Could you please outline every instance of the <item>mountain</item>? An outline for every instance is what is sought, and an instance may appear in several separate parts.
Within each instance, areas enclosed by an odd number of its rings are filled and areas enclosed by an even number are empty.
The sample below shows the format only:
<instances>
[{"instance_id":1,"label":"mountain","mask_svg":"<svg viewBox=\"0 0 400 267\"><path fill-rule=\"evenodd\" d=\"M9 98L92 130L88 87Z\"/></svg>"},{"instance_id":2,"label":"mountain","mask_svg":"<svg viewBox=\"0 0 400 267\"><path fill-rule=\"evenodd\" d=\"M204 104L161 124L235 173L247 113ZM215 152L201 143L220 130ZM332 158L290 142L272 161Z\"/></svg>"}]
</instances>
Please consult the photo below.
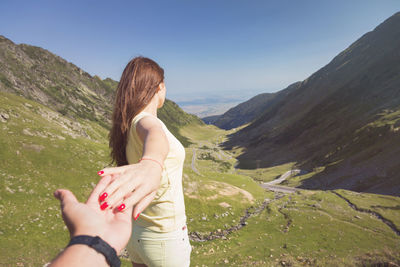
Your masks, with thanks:
<instances>
[{"instance_id":1,"label":"mountain","mask_svg":"<svg viewBox=\"0 0 400 267\"><path fill-rule=\"evenodd\" d=\"M186 147L190 145L191 143L188 138L187 138L180 133L179 129L189 124L204 125L203 121L195 115L184 112L177 104L170 100L166 99L163 106L159 111L157 115L162 120L173 135Z\"/></svg>"},{"instance_id":2,"label":"mountain","mask_svg":"<svg viewBox=\"0 0 400 267\"><path fill-rule=\"evenodd\" d=\"M280 101L280 99L299 86L300 82L296 82L288 86L287 88L276 93L264 93L257 95L246 101L230 109L222 115L218 116L214 116L206 117L202 119L205 123L209 124L213 124L223 129L228 130L243 125L252 121L262 114L269 106L273 106L275 102L276 103Z\"/></svg>"},{"instance_id":3,"label":"mountain","mask_svg":"<svg viewBox=\"0 0 400 267\"><path fill-rule=\"evenodd\" d=\"M295 193L287 194L265 190L250 177L261 174L266 181L273 180L276 175L287 172L281 168L260 174L260 170L249 170L243 176L233 167L235 151L222 152L219 148L219 142L226 139L227 132L210 125L202 125L196 117L187 115L173 102L167 101L159 114L169 127L176 126L194 145L186 149L187 159L183 167L183 184L187 221L192 249L191 261L193 266L270 266L283 265L340 266L344 263L350 266L389 266L400 263L398 236L400 232L399 198L372 194L360 194L346 190L324 191L299 190ZM70 109L65 115L55 110L52 102L42 104L33 97L31 101L23 95L25 87L16 87L21 81L11 79L11 74L0 72L7 80L2 80L0 85L5 92L0 92L0 174L2 185L0 189L0 266L46 266L68 242L70 237L61 216L59 203L52 195L57 188L69 188L80 201L85 201L99 179L97 171L110 164L108 141L108 125L102 126L90 117ZM122 266L131 266L130 261L122 255ZM393 114L381 117L383 121L393 119ZM104 83L115 84L111 79L104 79ZM3 68L8 71L8 65L1 63ZM323 233L315 229L324 229Z\"/></svg>"},{"instance_id":4,"label":"mountain","mask_svg":"<svg viewBox=\"0 0 400 267\"><path fill-rule=\"evenodd\" d=\"M231 266L275 266L278 259L293 266L311 265L316 266L342 266L344 262L351 266L386 266L400 262L398 235L380 219L393 222L393 229L400 228L400 198L371 194L360 194L346 190L326 191L313 191L301 190L289 195L265 190L249 177L252 171L254 176L260 170L251 170L245 176L234 172L230 151L222 153L218 148L219 141L228 133L212 126L200 125L190 125L182 131L195 144L186 150L188 159L184 164L183 181L188 228L193 248L191 259L193 266L227 266L226 261ZM107 136L108 130L91 121L70 119L38 103L10 93L0 92L0 175L2 183L0 190L0 248L0 266L44 266L55 257L70 239L59 209L59 203L52 194L56 188L69 188L80 201L85 201L98 179L97 171L109 164ZM121 266L131 266L130 261L123 257ZM198 174L192 169L192 152ZM276 174L272 172L265 179L273 179ZM308 237L299 239L299 233ZM315 229L324 229L323 234ZM226 250L234 252L227 255Z\"/></svg>"},{"instance_id":5,"label":"mountain","mask_svg":"<svg viewBox=\"0 0 400 267\"><path fill-rule=\"evenodd\" d=\"M92 76L80 68L56 55L42 48L24 44L17 45L7 38L0 36L0 91L8 92L19 95L42 104L70 118L78 118L93 121L106 128L110 127L114 93L119 83L109 78L103 80L97 76ZM159 112L160 117L175 136L186 146L190 143L186 138L180 135L178 128L190 123L203 123L200 119L195 116L186 113L170 100L166 100L164 106Z\"/></svg>"},{"instance_id":6,"label":"mountain","mask_svg":"<svg viewBox=\"0 0 400 267\"><path fill-rule=\"evenodd\" d=\"M229 140L224 144L225 148L240 146L245 148L245 152L239 157L239 168L255 168L257 159L262 167L273 166L289 162L296 162L299 168L311 172L320 166L324 170L304 181L300 187L312 189L316 188L325 189L343 188L353 190L387 194L400 195L400 44L400 12L390 17L372 31L367 33L334 58L331 62L305 80L297 87L270 107L254 122L231 136Z\"/></svg>"},{"instance_id":7,"label":"mountain","mask_svg":"<svg viewBox=\"0 0 400 267\"><path fill-rule=\"evenodd\" d=\"M203 122L207 124L214 124L223 114L221 115L217 115L209 116L202 118Z\"/></svg>"},{"instance_id":8,"label":"mountain","mask_svg":"<svg viewBox=\"0 0 400 267\"><path fill-rule=\"evenodd\" d=\"M5 37L0 36L0 90L13 93L35 101L45 105L62 114L71 117L78 117L96 121L106 127L110 122L110 116L112 108L112 95L118 83L110 79L102 80L97 76L93 77L78 67L54 54L42 48L23 44L17 45Z\"/></svg>"}]
</instances>

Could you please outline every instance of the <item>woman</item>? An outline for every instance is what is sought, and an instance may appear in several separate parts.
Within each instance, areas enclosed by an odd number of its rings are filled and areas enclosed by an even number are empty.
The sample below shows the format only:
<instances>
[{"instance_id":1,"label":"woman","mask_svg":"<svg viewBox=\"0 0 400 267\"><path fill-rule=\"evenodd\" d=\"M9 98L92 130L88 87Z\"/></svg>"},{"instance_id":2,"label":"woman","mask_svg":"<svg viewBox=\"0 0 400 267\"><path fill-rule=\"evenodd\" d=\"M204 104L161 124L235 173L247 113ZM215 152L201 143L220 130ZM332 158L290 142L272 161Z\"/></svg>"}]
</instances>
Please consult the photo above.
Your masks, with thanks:
<instances>
[{"instance_id":1,"label":"woman","mask_svg":"<svg viewBox=\"0 0 400 267\"><path fill-rule=\"evenodd\" d=\"M133 266L189 266L191 249L188 234L182 185L182 174L185 155L184 147L168 130L164 123L157 116L157 110L163 106L165 100L166 90L164 82L164 71L158 64L150 59L142 57L136 57L127 64L118 86L109 141L112 157L119 167L104 169L98 173L102 176L111 175L114 179L99 196L101 209L114 209L122 212L135 205L133 214L134 219L131 237L127 247Z\"/></svg>"}]
</instances>

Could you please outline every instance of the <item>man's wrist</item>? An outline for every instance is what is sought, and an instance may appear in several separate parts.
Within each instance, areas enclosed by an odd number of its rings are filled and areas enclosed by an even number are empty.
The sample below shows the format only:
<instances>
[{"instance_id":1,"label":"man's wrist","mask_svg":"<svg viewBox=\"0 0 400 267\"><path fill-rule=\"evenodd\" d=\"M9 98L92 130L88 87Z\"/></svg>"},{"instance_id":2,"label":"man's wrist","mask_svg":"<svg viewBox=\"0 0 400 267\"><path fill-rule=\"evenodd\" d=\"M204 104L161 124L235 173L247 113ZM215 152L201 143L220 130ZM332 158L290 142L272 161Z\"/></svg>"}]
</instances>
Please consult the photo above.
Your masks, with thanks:
<instances>
[{"instance_id":1,"label":"man's wrist","mask_svg":"<svg viewBox=\"0 0 400 267\"><path fill-rule=\"evenodd\" d=\"M105 232L103 231L77 231L69 237L71 237L71 239L77 236L85 235L90 236L98 236L113 248L117 253L118 256L119 254L121 249L117 247L111 242L110 241L108 237L107 239Z\"/></svg>"},{"instance_id":2,"label":"man's wrist","mask_svg":"<svg viewBox=\"0 0 400 267\"><path fill-rule=\"evenodd\" d=\"M110 242L106 239L108 238L104 238L104 235L102 231L77 231L69 237L72 239L78 236L94 236L92 237L98 236L106 242L108 243ZM115 249L113 246L112 247Z\"/></svg>"},{"instance_id":3,"label":"man's wrist","mask_svg":"<svg viewBox=\"0 0 400 267\"><path fill-rule=\"evenodd\" d=\"M75 245L85 245L91 248L104 256L106 260L109 265L115 267L119 267L121 263L118 257L117 252L112 246L100 237L98 236L78 235L80 236L76 236L72 237L68 245L66 246L69 247Z\"/></svg>"},{"instance_id":4,"label":"man's wrist","mask_svg":"<svg viewBox=\"0 0 400 267\"><path fill-rule=\"evenodd\" d=\"M61 264L59 265L55 264L54 266L109 266L109 265L104 255L98 252L92 248L86 245L82 244L75 244L77 245L70 246L65 248L60 257L66 257L61 261L65 261L65 265ZM49 265L52 266L54 265Z\"/></svg>"}]
</instances>

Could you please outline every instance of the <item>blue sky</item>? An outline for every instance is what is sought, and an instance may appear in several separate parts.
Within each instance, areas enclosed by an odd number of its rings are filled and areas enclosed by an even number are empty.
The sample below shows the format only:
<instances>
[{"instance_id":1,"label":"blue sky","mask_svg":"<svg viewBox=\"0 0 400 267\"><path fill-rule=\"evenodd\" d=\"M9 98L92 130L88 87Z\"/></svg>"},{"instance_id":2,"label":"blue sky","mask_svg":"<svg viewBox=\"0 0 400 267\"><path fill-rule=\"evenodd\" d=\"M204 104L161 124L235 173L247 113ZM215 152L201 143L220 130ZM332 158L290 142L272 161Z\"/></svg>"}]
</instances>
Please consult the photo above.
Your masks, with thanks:
<instances>
[{"instance_id":1,"label":"blue sky","mask_svg":"<svg viewBox=\"0 0 400 267\"><path fill-rule=\"evenodd\" d=\"M125 66L132 57L142 55L156 60L165 70L167 90L167 97L175 101L188 100L194 98L235 96L244 100L261 92L274 92L285 88L291 83L305 79L327 63L365 33L372 30L383 21L400 10L400 0L346 0L324 1L317 0L289 1L237 1L233 0L171 1L54 1L35 1L1 0L0 34L17 43L26 43L42 47L66 59L93 75L98 75L103 78L110 77L118 81Z\"/></svg>"}]
</instances>

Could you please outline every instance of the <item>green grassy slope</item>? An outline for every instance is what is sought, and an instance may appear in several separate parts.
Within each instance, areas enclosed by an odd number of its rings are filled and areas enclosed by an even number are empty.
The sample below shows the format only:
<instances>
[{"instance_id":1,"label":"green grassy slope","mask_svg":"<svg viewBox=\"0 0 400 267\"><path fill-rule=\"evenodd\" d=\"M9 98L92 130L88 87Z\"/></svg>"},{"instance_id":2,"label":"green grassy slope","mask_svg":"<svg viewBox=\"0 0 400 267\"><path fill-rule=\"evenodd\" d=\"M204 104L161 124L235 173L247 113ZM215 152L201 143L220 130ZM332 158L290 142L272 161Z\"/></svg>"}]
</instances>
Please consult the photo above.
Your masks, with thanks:
<instances>
[{"instance_id":1,"label":"green grassy slope","mask_svg":"<svg viewBox=\"0 0 400 267\"><path fill-rule=\"evenodd\" d=\"M226 240L220 239L203 242L191 242L194 248L192 256L192 266L305 266L351 266L378 263L399 262L400 237L386 224L371 214L356 211L345 201L331 191L319 191L303 190L293 194L266 192L262 195L253 180L269 181L284 173L292 167L293 163L267 169L247 170L224 169L224 173L212 171L220 169L221 161L231 162L234 167L234 159L228 157L235 151L224 151L225 157L219 151L218 144L224 141L229 133L212 126L187 126L181 130L193 143L186 151L185 179L184 180L188 218L194 219L189 224L189 231L203 232L223 230L238 222L245 209L259 205L263 197L270 202L264 211L249 218L245 227L228 235ZM348 198L361 207L370 207L397 225L400 223L399 197L395 197L372 194L362 194L344 190L336 190L336 192ZM224 182L238 187L252 194L256 199L255 203L240 204L237 200L245 200L244 196L239 194L228 200L220 193L216 201L207 201L206 197L216 192L207 192L207 184L210 180ZM225 201L230 202L229 216L216 219L215 214L220 215L223 210L219 204ZM195 165L199 175L191 169L193 150L196 150ZM195 181L201 181L201 186L195 187L197 194L191 190ZM200 197L203 201L193 200L193 194ZM201 153L207 153L207 157L203 158Z\"/></svg>"},{"instance_id":2,"label":"green grassy slope","mask_svg":"<svg viewBox=\"0 0 400 267\"><path fill-rule=\"evenodd\" d=\"M65 115L72 117L78 117L95 121L106 128L109 123L112 105L113 104L112 97L117 83L110 79L101 80L98 76L92 76L78 67L45 49L38 47L25 44L15 44L4 36L0 36L0 91L5 91L14 93L43 104Z\"/></svg>"},{"instance_id":3,"label":"green grassy slope","mask_svg":"<svg viewBox=\"0 0 400 267\"><path fill-rule=\"evenodd\" d=\"M59 205L52 195L53 191L58 188L67 188L75 192L79 200L84 200L98 180L96 172L105 166L109 160L106 140L107 130L92 122L78 121L72 121L39 104L11 94L0 93L0 114L8 114L7 122L0 122L0 175L2 183L0 191L0 236L0 246L2 250L0 261L0 266L42 266L58 253L59 249L65 246L70 238L60 216Z\"/></svg>"},{"instance_id":4,"label":"green grassy slope","mask_svg":"<svg viewBox=\"0 0 400 267\"><path fill-rule=\"evenodd\" d=\"M114 95L119 82L107 78L103 80L97 76L93 76L71 63L43 48L24 44L17 45L10 40L0 35L0 91L10 92L27 98L43 104L51 109L71 118L79 118L96 122L105 128L110 128L112 110L114 103ZM186 113L170 100L166 100L164 107L159 112L159 116L165 123L170 130L186 147L189 143L186 138L180 135L178 129L189 123L197 123L202 124L201 120L195 116Z\"/></svg>"},{"instance_id":5,"label":"green grassy slope","mask_svg":"<svg viewBox=\"0 0 400 267\"><path fill-rule=\"evenodd\" d=\"M185 136L181 135L179 129L186 125L191 124L197 124L201 125L204 124L197 116L189 114L183 111L177 104L170 100L166 99L162 108L158 112L158 117L165 123L167 127L176 138L186 147L191 143Z\"/></svg>"},{"instance_id":6,"label":"green grassy slope","mask_svg":"<svg viewBox=\"0 0 400 267\"><path fill-rule=\"evenodd\" d=\"M368 261L370 253L380 255L372 257L371 261L377 263L400 261L398 253L400 248L399 239L390 229L371 216L360 213L356 213L342 200L332 193L320 191L311 192L302 192L287 196L271 203L260 215L252 217L248 220L248 225L241 230L229 236L229 240L217 240L195 245L195 253L192 258L194 265L203 266L247 266L251 265L260 266L347 266L361 265L362 261Z\"/></svg>"},{"instance_id":7,"label":"green grassy slope","mask_svg":"<svg viewBox=\"0 0 400 267\"><path fill-rule=\"evenodd\" d=\"M247 211L254 214L249 216L244 227L227 235L225 239L219 238L205 242L190 241L193 247L192 266L268 266L287 265L352 266L367 262L394 262L400 264L400 240L390 227L371 214L354 210L344 199L329 191L314 191L306 190L286 195L263 190L253 178L253 173L234 169L234 151L221 151L218 145L226 139L229 133L212 126L191 123L180 131L191 143L186 149L186 157L183 180L189 232L205 238L211 233L220 233L238 225ZM59 212L58 201L53 198L52 193L57 188L70 188L81 201L85 199L98 179L96 171L108 164L107 130L93 122L81 120L73 121L39 104L11 94L0 93L0 156L0 175L2 183L0 190L0 244L2 251L0 258L0 266L42 266L50 260L67 244L69 236ZM335 191L362 208L374 210L400 226L400 198L369 194L360 194L344 190ZM254 174L267 181L285 172L289 165ZM255 212L264 200L268 201L266 208L259 213ZM194 165L196 172L192 169L193 150L196 154ZM130 261L123 259L123 266L130 266Z\"/></svg>"}]
</instances>

